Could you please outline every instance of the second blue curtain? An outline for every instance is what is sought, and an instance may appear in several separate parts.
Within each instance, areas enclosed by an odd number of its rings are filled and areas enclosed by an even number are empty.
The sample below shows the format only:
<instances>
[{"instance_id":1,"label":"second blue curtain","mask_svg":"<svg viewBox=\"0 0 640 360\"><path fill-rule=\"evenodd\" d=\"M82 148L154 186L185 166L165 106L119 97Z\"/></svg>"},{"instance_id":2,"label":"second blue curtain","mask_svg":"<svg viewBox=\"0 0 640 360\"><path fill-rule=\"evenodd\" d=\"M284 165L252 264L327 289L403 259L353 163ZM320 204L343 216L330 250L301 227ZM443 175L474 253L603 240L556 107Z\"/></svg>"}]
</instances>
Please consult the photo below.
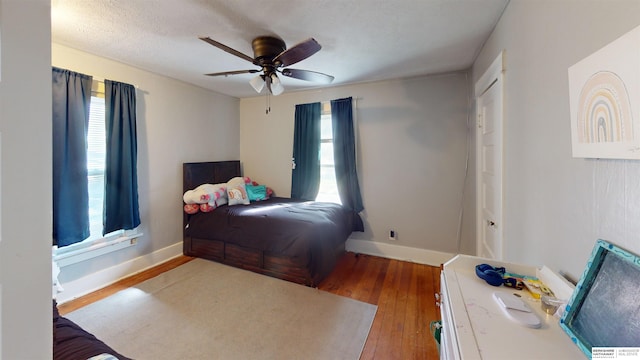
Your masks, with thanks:
<instances>
[{"instance_id":1,"label":"second blue curtain","mask_svg":"<svg viewBox=\"0 0 640 360\"><path fill-rule=\"evenodd\" d=\"M105 166L105 183L103 221L103 234L122 229L126 230L136 228L140 223L137 185L137 140L136 117L136 100L135 87L128 84L105 80L106 145L107 151Z\"/></svg>"},{"instance_id":2,"label":"second blue curtain","mask_svg":"<svg viewBox=\"0 0 640 360\"><path fill-rule=\"evenodd\" d=\"M338 190L342 204L352 212L353 217L354 229L358 231L364 231L364 227L361 219L357 214L361 212L364 208L363 206L357 173L354 124L353 120L352 97L342 99L332 100L331 103L333 142L335 169L336 179Z\"/></svg>"}]
</instances>

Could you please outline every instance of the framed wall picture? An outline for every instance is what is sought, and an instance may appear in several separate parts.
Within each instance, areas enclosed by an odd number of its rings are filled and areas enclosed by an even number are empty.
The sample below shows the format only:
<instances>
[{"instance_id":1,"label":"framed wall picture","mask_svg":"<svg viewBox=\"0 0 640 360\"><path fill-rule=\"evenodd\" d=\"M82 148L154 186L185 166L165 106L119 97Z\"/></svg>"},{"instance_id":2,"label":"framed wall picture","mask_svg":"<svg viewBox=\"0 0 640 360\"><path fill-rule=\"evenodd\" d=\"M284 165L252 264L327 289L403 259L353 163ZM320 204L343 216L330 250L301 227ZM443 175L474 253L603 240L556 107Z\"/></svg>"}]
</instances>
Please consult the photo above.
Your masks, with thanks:
<instances>
[{"instance_id":1,"label":"framed wall picture","mask_svg":"<svg viewBox=\"0 0 640 360\"><path fill-rule=\"evenodd\" d=\"M574 65L568 69L569 84L572 148L573 157L592 158L640 159L640 27L637 27Z\"/></svg>"}]
</instances>

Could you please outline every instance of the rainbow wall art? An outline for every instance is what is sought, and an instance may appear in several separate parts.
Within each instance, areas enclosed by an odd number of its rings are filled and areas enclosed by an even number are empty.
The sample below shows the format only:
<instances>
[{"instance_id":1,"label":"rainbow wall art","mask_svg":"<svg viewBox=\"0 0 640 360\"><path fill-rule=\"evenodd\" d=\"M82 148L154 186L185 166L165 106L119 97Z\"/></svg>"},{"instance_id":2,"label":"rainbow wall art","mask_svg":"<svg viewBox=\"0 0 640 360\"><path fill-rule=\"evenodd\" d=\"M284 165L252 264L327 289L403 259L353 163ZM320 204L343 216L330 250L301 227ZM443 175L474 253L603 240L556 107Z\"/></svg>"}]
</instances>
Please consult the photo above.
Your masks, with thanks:
<instances>
[{"instance_id":1,"label":"rainbow wall art","mask_svg":"<svg viewBox=\"0 0 640 360\"><path fill-rule=\"evenodd\" d=\"M572 149L573 157L596 158L640 159L640 26L584 59L569 68L569 79Z\"/></svg>"}]
</instances>

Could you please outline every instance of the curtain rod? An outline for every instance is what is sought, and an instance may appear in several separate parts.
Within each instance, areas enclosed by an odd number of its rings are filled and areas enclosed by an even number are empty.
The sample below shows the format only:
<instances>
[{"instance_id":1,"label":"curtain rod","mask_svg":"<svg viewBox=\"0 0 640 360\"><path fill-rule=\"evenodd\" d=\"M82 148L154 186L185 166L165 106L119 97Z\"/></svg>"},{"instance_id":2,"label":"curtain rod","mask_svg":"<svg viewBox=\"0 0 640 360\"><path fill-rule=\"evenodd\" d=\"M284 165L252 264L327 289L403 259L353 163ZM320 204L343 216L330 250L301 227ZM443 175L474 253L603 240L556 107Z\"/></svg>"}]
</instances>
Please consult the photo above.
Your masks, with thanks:
<instances>
[{"instance_id":1,"label":"curtain rod","mask_svg":"<svg viewBox=\"0 0 640 360\"><path fill-rule=\"evenodd\" d=\"M92 80L93 80L104 83L105 79L103 78L101 78L94 76L93 75ZM138 86L134 84L129 84L135 87L136 89L140 89L139 88ZM117 80L113 80L111 81L115 81ZM121 82L124 83L126 82ZM128 84L130 83L125 83Z\"/></svg>"},{"instance_id":2,"label":"curtain rod","mask_svg":"<svg viewBox=\"0 0 640 360\"><path fill-rule=\"evenodd\" d=\"M329 102L333 100L345 99L346 98L351 97L353 101L361 100L363 99L362 97L350 96L347 96L343 97L339 97L335 99L326 100L322 100L319 102Z\"/></svg>"},{"instance_id":3,"label":"curtain rod","mask_svg":"<svg viewBox=\"0 0 640 360\"><path fill-rule=\"evenodd\" d=\"M342 99L350 97L348 96L344 97L340 97L335 99L326 100L322 100L310 102L308 102L306 103L321 102L319 103L329 102L333 100L337 100ZM356 102L364 99L363 97L359 97L351 96L353 102ZM301 105L299 104L294 104L293 106L295 107L297 105Z\"/></svg>"}]
</instances>

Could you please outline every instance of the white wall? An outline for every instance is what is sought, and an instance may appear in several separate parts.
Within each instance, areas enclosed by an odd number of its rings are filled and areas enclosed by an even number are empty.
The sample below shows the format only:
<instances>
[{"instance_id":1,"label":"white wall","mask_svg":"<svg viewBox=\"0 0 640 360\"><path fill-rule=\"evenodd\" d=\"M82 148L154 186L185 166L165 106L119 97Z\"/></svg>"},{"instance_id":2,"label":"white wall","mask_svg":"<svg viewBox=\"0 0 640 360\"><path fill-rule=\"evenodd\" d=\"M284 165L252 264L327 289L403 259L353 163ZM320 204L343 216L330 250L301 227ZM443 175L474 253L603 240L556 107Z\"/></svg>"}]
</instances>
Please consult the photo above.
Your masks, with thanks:
<instances>
[{"instance_id":1,"label":"white wall","mask_svg":"<svg viewBox=\"0 0 640 360\"><path fill-rule=\"evenodd\" d=\"M0 136L1 148L0 171L1 175L0 198L0 294L1 311L0 316L0 358L5 359L50 359L52 350L50 285L51 281L51 168L51 97L50 0L0 0Z\"/></svg>"},{"instance_id":2,"label":"white wall","mask_svg":"<svg viewBox=\"0 0 640 360\"><path fill-rule=\"evenodd\" d=\"M237 98L227 96L113 61L57 44L52 44L52 65L98 77L134 84L137 88L138 176L141 223L140 229L144 234L135 246L78 264L63 268L60 277L63 287L68 282L155 252L172 245L182 242L182 162L239 159L239 102ZM120 267L127 275L132 269ZM144 262L153 262L153 257L147 257ZM175 247L181 254L181 245Z\"/></svg>"},{"instance_id":3,"label":"white wall","mask_svg":"<svg viewBox=\"0 0 640 360\"><path fill-rule=\"evenodd\" d=\"M636 0L562 0L521 1L512 0L473 67L473 84L503 48L506 52L505 101L505 235L507 260L547 265L558 271L564 271L576 278L580 276L595 242L599 238L605 239L640 254L640 161L582 159L572 158L569 110L568 67L576 63L640 24L640 2Z\"/></svg>"},{"instance_id":4,"label":"white wall","mask_svg":"<svg viewBox=\"0 0 640 360\"><path fill-rule=\"evenodd\" d=\"M324 101L351 96L358 99L355 114L357 124L359 176L364 206L365 233L353 233L352 238L450 253L458 253L458 233L467 144L467 79L464 73L442 75L337 87L329 89L287 93L271 98L271 114L265 115L266 97L245 98L240 100L241 138L240 149L245 175L273 188L277 195L289 197L291 188L291 161L294 125L294 109L296 104ZM395 229L399 237L395 243L388 240L388 229Z\"/></svg>"}]
</instances>

